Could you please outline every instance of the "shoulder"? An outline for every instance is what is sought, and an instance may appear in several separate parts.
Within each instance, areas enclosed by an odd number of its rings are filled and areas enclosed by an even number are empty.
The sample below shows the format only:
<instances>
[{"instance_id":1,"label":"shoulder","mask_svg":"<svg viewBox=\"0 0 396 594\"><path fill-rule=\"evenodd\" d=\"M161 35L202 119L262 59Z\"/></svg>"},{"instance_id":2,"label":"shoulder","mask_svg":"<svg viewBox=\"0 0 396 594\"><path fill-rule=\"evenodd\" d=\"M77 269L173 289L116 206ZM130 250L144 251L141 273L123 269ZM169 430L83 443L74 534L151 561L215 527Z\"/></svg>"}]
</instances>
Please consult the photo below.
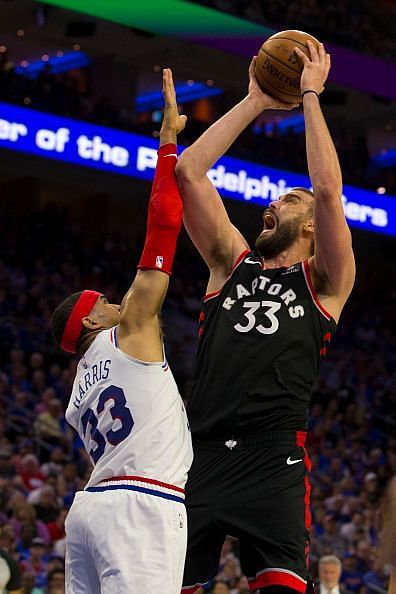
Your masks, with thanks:
<instances>
[{"instance_id":1,"label":"shoulder","mask_svg":"<svg viewBox=\"0 0 396 594\"><path fill-rule=\"evenodd\" d=\"M210 268L210 276L206 293L211 296L219 293L228 281L233 277L236 270L241 268L242 264L246 263L247 265L256 264L260 265L261 261L250 249L245 249L240 252L240 254L235 258L230 270L229 268L226 272L223 268Z\"/></svg>"}]
</instances>

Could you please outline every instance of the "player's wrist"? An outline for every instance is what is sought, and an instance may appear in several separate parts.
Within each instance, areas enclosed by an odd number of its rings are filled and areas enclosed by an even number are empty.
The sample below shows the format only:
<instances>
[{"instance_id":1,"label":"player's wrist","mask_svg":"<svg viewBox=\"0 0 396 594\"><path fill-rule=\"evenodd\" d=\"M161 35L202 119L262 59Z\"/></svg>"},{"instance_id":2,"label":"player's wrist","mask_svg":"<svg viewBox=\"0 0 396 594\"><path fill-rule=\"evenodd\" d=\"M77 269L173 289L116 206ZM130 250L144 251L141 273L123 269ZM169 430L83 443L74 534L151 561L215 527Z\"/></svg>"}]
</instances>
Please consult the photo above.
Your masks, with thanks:
<instances>
[{"instance_id":1,"label":"player's wrist","mask_svg":"<svg viewBox=\"0 0 396 594\"><path fill-rule=\"evenodd\" d=\"M173 130L168 129L163 131L161 129L159 137L160 139L160 146L162 146L166 144L176 144L177 140L177 134L175 129Z\"/></svg>"},{"instance_id":2,"label":"player's wrist","mask_svg":"<svg viewBox=\"0 0 396 594\"><path fill-rule=\"evenodd\" d=\"M249 92L245 99L246 103L252 111L253 117L257 116L268 107L268 101L266 97L260 92L260 94L255 92Z\"/></svg>"}]
</instances>

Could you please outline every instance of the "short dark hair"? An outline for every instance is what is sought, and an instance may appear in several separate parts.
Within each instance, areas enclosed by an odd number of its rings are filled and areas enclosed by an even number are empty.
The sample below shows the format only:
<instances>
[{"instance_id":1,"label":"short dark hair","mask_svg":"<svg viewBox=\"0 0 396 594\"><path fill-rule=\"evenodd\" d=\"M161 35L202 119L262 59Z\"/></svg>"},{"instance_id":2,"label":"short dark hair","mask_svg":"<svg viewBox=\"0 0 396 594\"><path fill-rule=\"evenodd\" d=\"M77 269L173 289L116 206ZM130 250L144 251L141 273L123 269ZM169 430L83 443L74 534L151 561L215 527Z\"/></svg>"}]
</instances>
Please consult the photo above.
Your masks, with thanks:
<instances>
[{"instance_id":1,"label":"short dark hair","mask_svg":"<svg viewBox=\"0 0 396 594\"><path fill-rule=\"evenodd\" d=\"M65 571L65 569L60 567L56 567L49 572L47 577L49 585L50 584L51 584L53 577L57 574L62 574L64 577ZM62 562L63 562L63 558L62 560L59 556L59 560Z\"/></svg>"},{"instance_id":2,"label":"short dark hair","mask_svg":"<svg viewBox=\"0 0 396 594\"><path fill-rule=\"evenodd\" d=\"M305 192L309 194L313 197L314 197L314 193L310 190L304 187L294 187L289 190L291 191L296 190Z\"/></svg>"},{"instance_id":3,"label":"short dark hair","mask_svg":"<svg viewBox=\"0 0 396 594\"><path fill-rule=\"evenodd\" d=\"M65 328L71 313L74 307L81 295L82 295L83 291L81 291L72 294L63 301L60 304L54 311L51 318L50 324L53 337L56 343L60 346Z\"/></svg>"}]
</instances>

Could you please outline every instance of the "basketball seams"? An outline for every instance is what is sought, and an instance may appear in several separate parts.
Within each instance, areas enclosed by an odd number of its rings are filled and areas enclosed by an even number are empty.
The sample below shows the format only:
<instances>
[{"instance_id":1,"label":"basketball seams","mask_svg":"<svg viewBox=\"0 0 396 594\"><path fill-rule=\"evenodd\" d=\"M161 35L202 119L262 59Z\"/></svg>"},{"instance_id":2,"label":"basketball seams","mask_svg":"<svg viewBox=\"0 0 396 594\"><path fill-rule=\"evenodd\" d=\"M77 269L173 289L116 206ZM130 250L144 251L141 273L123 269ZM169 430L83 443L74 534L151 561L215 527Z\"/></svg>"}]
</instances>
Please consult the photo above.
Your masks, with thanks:
<instances>
[{"instance_id":1,"label":"basketball seams","mask_svg":"<svg viewBox=\"0 0 396 594\"><path fill-rule=\"evenodd\" d=\"M279 88L272 84L266 79L265 80L260 83L260 84L269 86L270 87L271 87L278 92L279 92L284 95L288 95L293 98L299 100L300 103L301 101L301 95L294 95L285 91L279 91ZM291 102L289 103L293 103L295 102Z\"/></svg>"},{"instance_id":2,"label":"basketball seams","mask_svg":"<svg viewBox=\"0 0 396 594\"><path fill-rule=\"evenodd\" d=\"M290 93L284 90L280 90L277 86L269 82L268 78L264 77L262 71L259 69L258 71L260 84L270 87L278 92L282 93L282 94L290 96L290 97L301 101L301 93L299 92L296 94ZM275 60L284 66L289 67L285 64L264 50L264 49L260 48L260 52L264 54L269 56L270 58ZM295 71L291 69L294 73L300 75L300 74Z\"/></svg>"},{"instance_id":3,"label":"basketball seams","mask_svg":"<svg viewBox=\"0 0 396 594\"><path fill-rule=\"evenodd\" d=\"M261 87L272 96L281 100L291 103L295 101L301 103L301 99L300 82L303 66L300 60L295 61L292 59L294 47L299 47L309 58L309 49L307 45L308 39L318 48L319 41L309 34L295 30L284 31L272 36L265 41L259 50L256 67L257 79Z\"/></svg>"},{"instance_id":4,"label":"basketball seams","mask_svg":"<svg viewBox=\"0 0 396 594\"><path fill-rule=\"evenodd\" d=\"M260 48L260 52L262 52L267 55L272 59L275 60L283 66L287 67L288 68L293 72L298 75L301 76L301 72L292 68L292 67L287 64L286 64L279 59L275 56L269 53L266 49Z\"/></svg>"},{"instance_id":5,"label":"basketball seams","mask_svg":"<svg viewBox=\"0 0 396 594\"><path fill-rule=\"evenodd\" d=\"M273 38L268 38L267 41L272 41L283 40L292 41L292 42L302 46L303 47L308 51L308 47L306 43L296 40L292 38L286 37L275 37Z\"/></svg>"}]
</instances>

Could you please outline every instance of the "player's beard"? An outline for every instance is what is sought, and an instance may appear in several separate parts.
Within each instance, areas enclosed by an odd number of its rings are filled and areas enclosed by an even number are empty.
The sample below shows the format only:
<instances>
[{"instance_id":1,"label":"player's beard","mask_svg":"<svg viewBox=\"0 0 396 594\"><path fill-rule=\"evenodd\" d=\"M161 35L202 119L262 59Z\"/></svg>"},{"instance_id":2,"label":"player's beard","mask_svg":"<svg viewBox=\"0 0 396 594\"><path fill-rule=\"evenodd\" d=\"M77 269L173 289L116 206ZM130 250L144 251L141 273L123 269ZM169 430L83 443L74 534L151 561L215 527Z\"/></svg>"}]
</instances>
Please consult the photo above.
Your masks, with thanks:
<instances>
[{"instance_id":1,"label":"player's beard","mask_svg":"<svg viewBox=\"0 0 396 594\"><path fill-rule=\"evenodd\" d=\"M256 239L255 245L256 249L261 256L267 259L272 258L289 249L298 238L300 234L300 225L301 221L300 217L293 218L282 223L281 224L276 216L277 227L274 232L269 234L263 233Z\"/></svg>"}]
</instances>

